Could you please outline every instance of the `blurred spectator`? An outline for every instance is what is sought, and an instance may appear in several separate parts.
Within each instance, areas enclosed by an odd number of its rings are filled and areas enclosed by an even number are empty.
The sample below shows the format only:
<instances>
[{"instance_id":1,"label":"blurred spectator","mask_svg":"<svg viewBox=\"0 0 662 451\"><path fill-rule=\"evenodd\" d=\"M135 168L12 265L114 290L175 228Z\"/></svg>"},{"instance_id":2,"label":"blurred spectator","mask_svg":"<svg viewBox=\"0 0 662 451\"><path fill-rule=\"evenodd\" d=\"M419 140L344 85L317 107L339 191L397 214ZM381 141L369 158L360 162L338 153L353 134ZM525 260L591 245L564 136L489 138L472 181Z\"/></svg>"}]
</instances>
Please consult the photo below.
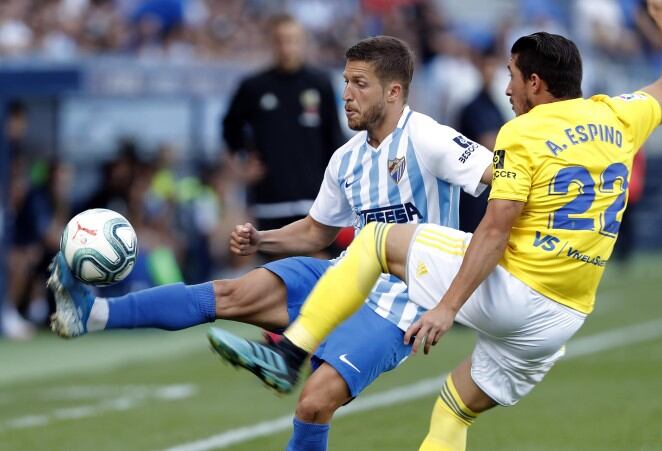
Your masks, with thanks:
<instances>
[{"instance_id":1,"label":"blurred spectator","mask_svg":"<svg viewBox=\"0 0 662 451\"><path fill-rule=\"evenodd\" d=\"M646 0L621 0L626 13L627 20L639 39L644 53L647 59L659 65L662 55L662 35L649 14L647 10Z\"/></svg>"},{"instance_id":2,"label":"blurred spectator","mask_svg":"<svg viewBox=\"0 0 662 451\"><path fill-rule=\"evenodd\" d=\"M566 36L569 23L568 15L559 2L534 0L518 0L520 17L509 18L508 30L504 35L505 40L503 43L504 48L509 49L518 37L541 31L545 31L551 33L560 34Z\"/></svg>"},{"instance_id":3,"label":"blurred spectator","mask_svg":"<svg viewBox=\"0 0 662 451\"><path fill-rule=\"evenodd\" d=\"M33 32L26 22L30 5L28 2L20 0L7 0L0 3L0 54L11 55L17 55L25 53L30 49L33 44Z\"/></svg>"},{"instance_id":4,"label":"blurred spectator","mask_svg":"<svg viewBox=\"0 0 662 451\"><path fill-rule=\"evenodd\" d=\"M460 109L468 98L472 97L480 89L480 75L472 61L472 48L451 31L445 30L438 30L434 35L433 41L436 55L429 63L427 73L427 84L429 88L423 93L424 111L442 123L451 126L456 126Z\"/></svg>"},{"instance_id":5,"label":"blurred spectator","mask_svg":"<svg viewBox=\"0 0 662 451\"><path fill-rule=\"evenodd\" d=\"M2 168L3 176L7 177L7 182L3 181L2 191L3 224L2 222L4 245L9 247L5 251L3 266L0 270L6 271L5 282L5 292L1 294L0 303L1 312L0 317L0 332L7 337L14 339L27 339L33 334L33 328L19 313L19 308L22 300L18 294L19 290L12 276L16 268L13 261L17 214L25 203L29 190L29 181L27 175L27 163L23 155L25 138L27 133L27 113L25 105L19 101L12 101L8 106L2 129L4 135L6 149L2 149L10 156L8 160L2 162L8 166Z\"/></svg>"},{"instance_id":6,"label":"blurred spectator","mask_svg":"<svg viewBox=\"0 0 662 451\"><path fill-rule=\"evenodd\" d=\"M9 196L7 208L6 227L7 240L10 247L5 256L6 260L7 282L6 292L3 294L2 313L0 317L2 321L1 327L3 335L11 339L28 339L34 334L34 328L20 315L19 310L23 301L22 296L22 290L25 286L25 275L31 264L36 260L34 247L26 254L17 249L15 236L17 229L16 219L18 212L26 202L29 189L29 181L27 175L26 161L15 153L10 166L9 181Z\"/></svg>"},{"instance_id":7,"label":"blurred spectator","mask_svg":"<svg viewBox=\"0 0 662 451\"><path fill-rule=\"evenodd\" d=\"M624 59L633 57L639 54L640 50L638 39L634 31L628 27L625 14L623 9L617 0L583 0L575 2L575 18L574 29L580 44L589 45L598 52L611 57Z\"/></svg>"},{"instance_id":8,"label":"blurred spectator","mask_svg":"<svg viewBox=\"0 0 662 451\"><path fill-rule=\"evenodd\" d=\"M8 263L7 270L9 283L7 292L8 302L4 307L2 328L5 335L11 338L29 338L33 332L33 326L24 320L20 312L24 313L35 324L44 324L48 316L49 308L45 286L48 263L59 247L60 234L71 216L70 198L71 172L69 166L61 162L47 162L37 161L30 166L24 156L16 155L12 165L9 212L10 216L10 247L7 256Z\"/></svg>"},{"instance_id":9,"label":"blurred spectator","mask_svg":"<svg viewBox=\"0 0 662 451\"><path fill-rule=\"evenodd\" d=\"M72 215L71 202L72 170L66 163L55 161L48 162L36 161L32 166L30 173L30 188L16 213L13 245L10 254L10 293L19 303L29 319L35 324L45 324L49 311L47 300L46 281L47 267L52 257L58 250L62 231Z\"/></svg>"},{"instance_id":10,"label":"blurred spectator","mask_svg":"<svg viewBox=\"0 0 662 451\"><path fill-rule=\"evenodd\" d=\"M644 192L646 169L646 160L644 151L642 148L634 157L628 188L628 193L627 208L623 215L618 233L618 238L615 244L614 251L614 256L617 261L623 264L628 264L635 246L636 228L633 218Z\"/></svg>"},{"instance_id":11,"label":"blurred spectator","mask_svg":"<svg viewBox=\"0 0 662 451\"><path fill-rule=\"evenodd\" d=\"M273 66L243 80L233 97L223 122L223 136L231 152L246 159L246 167L259 175L258 179L250 188L250 207L259 229L275 229L305 217L316 196L324 174L324 170L332 154L343 142L336 106L336 99L328 77L320 71L304 63L306 35L303 27L290 16L282 15L274 18L271 24L271 36L274 60Z\"/></svg>"},{"instance_id":12,"label":"blurred spectator","mask_svg":"<svg viewBox=\"0 0 662 451\"><path fill-rule=\"evenodd\" d=\"M469 138L481 144L489 149L493 149L498 132L505 120L494 97L494 81L496 73L503 67L504 57L498 53L493 43L474 53L473 61L480 75L480 88L478 93L461 109L459 117L459 131Z\"/></svg>"},{"instance_id":13,"label":"blurred spectator","mask_svg":"<svg viewBox=\"0 0 662 451\"><path fill-rule=\"evenodd\" d=\"M493 83L497 70L503 66L503 57L497 53L493 43L475 55L475 63L481 78L481 87L478 93L460 112L459 131L470 139L479 143L489 149L493 150L498 132L505 120L493 96ZM489 193L489 189L478 197L468 196L463 191L460 195L460 229L472 233L478 225L486 210Z\"/></svg>"},{"instance_id":14,"label":"blurred spectator","mask_svg":"<svg viewBox=\"0 0 662 451\"><path fill-rule=\"evenodd\" d=\"M207 246L205 250L210 256L218 272L213 278L234 278L244 272L247 266L253 266L254 256L241 257L229 252L228 239L235 225L245 223L248 219L243 195L244 187L241 175L230 158L226 157L220 162L204 171L201 179L204 191L195 200L193 217L197 228L206 239ZM200 280L207 280L212 277L208 277Z\"/></svg>"},{"instance_id":15,"label":"blurred spectator","mask_svg":"<svg viewBox=\"0 0 662 451\"><path fill-rule=\"evenodd\" d=\"M412 7L414 25L413 29L415 30L418 47L418 55L421 63L425 65L430 62L435 55L435 46L432 38L435 34L434 31L443 29L446 25L444 18L438 6L438 2L431 0L417 0Z\"/></svg>"},{"instance_id":16,"label":"blurred spectator","mask_svg":"<svg viewBox=\"0 0 662 451\"><path fill-rule=\"evenodd\" d=\"M102 173L102 181L99 188L88 200L83 209L84 210L91 208L106 208L114 210L127 217L133 217L135 212L129 212L131 187L135 184L136 171L138 163L137 148L134 142L126 140L121 143L117 156L114 160L108 162L103 166Z\"/></svg>"}]
</instances>

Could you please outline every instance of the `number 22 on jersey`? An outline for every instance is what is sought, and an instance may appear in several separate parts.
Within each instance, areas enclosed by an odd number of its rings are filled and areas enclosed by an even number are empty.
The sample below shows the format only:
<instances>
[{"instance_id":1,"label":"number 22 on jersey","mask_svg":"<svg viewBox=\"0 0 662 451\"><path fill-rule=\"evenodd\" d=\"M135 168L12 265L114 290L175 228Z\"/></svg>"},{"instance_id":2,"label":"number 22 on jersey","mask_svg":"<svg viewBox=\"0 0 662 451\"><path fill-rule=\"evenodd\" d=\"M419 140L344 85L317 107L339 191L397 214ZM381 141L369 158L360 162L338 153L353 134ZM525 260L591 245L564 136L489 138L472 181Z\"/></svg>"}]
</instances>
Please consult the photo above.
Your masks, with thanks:
<instances>
[{"instance_id":1,"label":"number 22 on jersey","mask_svg":"<svg viewBox=\"0 0 662 451\"><path fill-rule=\"evenodd\" d=\"M620 224L616 216L625 208L625 201L628 184L628 170L624 163L612 163L600 174L600 182L596 184L588 169L582 166L572 166L561 169L550 182L549 189L549 195L564 195L569 192L571 183L577 183L579 187L579 195L551 214L549 218L549 227L553 229L580 230L596 230L595 220L586 214L596 198L595 186L599 187L597 194L613 193L616 188L616 182L620 180L620 192L613 201L604 211L600 212L600 221L599 233L613 238L617 236Z\"/></svg>"}]
</instances>

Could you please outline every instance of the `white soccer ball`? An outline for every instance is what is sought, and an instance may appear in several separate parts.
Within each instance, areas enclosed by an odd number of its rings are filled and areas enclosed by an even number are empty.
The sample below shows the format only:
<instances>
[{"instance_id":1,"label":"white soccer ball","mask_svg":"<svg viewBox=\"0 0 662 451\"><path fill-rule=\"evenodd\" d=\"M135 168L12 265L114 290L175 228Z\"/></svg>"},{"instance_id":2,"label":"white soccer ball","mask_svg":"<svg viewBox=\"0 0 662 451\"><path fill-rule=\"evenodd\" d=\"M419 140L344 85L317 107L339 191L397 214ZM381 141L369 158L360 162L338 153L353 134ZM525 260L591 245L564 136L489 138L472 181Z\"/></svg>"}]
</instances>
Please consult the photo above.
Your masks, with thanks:
<instances>
[{"instance_id":1,"label":"white soccer ball","mask_svg":"<svg viewBox=\"0 0 662 451\"><path fill-rule=\"evenodd\" d=\"M134 266L138 251L137 246L137 238L133 228L126 218L114 211L106 209L89 209L73 217L65 228L60 241L60 248L70 269L75 277L82 282L98 286L107 286L123 280L130 273Z\"/></svg>"}]
</instances>

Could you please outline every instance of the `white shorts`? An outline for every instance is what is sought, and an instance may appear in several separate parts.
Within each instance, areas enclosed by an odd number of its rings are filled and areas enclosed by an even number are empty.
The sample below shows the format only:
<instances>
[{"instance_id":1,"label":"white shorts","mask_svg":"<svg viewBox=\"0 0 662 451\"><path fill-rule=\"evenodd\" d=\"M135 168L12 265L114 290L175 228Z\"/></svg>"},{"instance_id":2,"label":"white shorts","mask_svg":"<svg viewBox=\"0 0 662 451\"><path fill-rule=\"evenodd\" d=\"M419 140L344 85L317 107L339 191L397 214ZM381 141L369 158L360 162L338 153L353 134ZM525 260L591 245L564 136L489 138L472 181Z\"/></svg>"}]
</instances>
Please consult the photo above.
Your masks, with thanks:
<instances>
[{"instance_id":1,"label":"white shorts","mask_svg":"<svg viewBox=\"0 0 662 451\"><path fill-rule=\"evenodd\" d=\"M497 266L457 313L456 321L478 332L478 340L472 354L472 379L494 401L505 406L513 405L539 383L557 360L564 354L564 345L583 324L586 315L554 301L535 291L513 276L501 266ZM458 272L472 234L432 224L426 224L418 227L409 251L407 266L408 287L411 301L428 309L436 306Z\"/></svg>"}]
</instances>

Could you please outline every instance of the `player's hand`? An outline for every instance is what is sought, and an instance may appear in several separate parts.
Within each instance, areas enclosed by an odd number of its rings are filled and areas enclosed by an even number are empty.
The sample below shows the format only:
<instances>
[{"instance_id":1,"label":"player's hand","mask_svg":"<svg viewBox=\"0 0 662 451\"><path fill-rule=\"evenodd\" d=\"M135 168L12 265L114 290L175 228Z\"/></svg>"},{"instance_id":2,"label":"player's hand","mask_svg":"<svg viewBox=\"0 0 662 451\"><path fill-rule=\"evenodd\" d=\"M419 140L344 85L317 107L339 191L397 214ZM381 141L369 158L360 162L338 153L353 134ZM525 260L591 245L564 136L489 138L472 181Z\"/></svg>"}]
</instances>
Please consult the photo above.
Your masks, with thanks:
<instances>
[{"instance_id":1,"label":"player's hand","mask_svg":"<svg viewBox=\"0 0 662 451\"><path fill-rule=\"evenodd\" d=\"M259 245L261 241L261 232L256 229L251 223L246 223L242 225L237 225L231 234L230 243L230 249L234 254L242 256L253 254L258 251Z\"/></svg>"},{"instance_id":2,"label":"player's hand","mask_svg":"<svg viewBox=\"0 0 662 451\"><path fill-rule=\"evenodd\" d=\"M452 326L455 318L455 312L447 308L441 303L438 306L422 315L421 318L409 327L404 337L404 343L409 344L414 337L414 342L412 351L415 355L420 347L424 345L424 353L428 354L430 350L431 346L435 345Z\"/></svg>"}]
</instances>

